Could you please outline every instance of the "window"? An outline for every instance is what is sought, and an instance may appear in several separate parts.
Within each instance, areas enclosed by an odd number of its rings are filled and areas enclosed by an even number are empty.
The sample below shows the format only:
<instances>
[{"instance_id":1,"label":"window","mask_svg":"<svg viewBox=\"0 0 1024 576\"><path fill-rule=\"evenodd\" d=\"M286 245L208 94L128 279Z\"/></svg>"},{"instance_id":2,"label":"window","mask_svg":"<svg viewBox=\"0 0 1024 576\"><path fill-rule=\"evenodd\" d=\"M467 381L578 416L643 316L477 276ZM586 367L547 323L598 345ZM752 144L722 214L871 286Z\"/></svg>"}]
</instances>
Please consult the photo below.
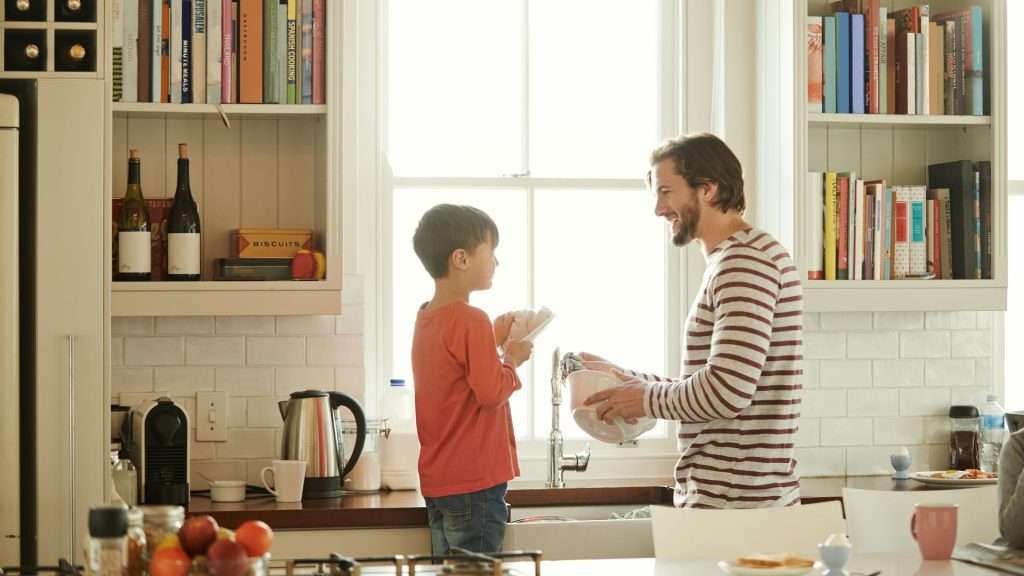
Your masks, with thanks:
<instances>
[{"instance_id":1,"label":"window","mask_svg":"<svg viewBox=\"0 0 1024 576\"><path fill-rule=\"evenodd\" d=\"M553 350L594 352L632 368L665 374L677 372L680 351L668 348L680 323L667 312L678 308L669 302L679 283L678 251L669 244L667 228L653 215L655 198L642 184L649 151L666 137L677 133L675 79L664 76L666 58L675 63L675 1L637 0L626 2L499 0L390 0L386 13L384 114L387 158L392 175L385 220L390 248L385 250L390 276L385 306L390 329L384 340L392 377L411 379L410 346L416 311L433 293L433 284L412 250L412 234L423 212L440 202L475 205L488 213L499 227L498 267L492 289L472 295L471 303L494 317L506 311L547 305L557 318L535 343L533 360L519 370L525 388L511 398L517 437L546 438L550 425L550 369ZM583 438L565 403L561 423L566 438ZM667 427L662 422L647 437L667 438Z\"/></svg>"},{"instance_id":2,"label":"window","mask_svg":"<svg viewBox=\"0 0 1024 576\"><path fill-rule=\"evenodd\" d=\"M1007 128L1008 222L1008 270L1007 310L1004 317L1004 343L1020 342L1024 334L1024 264L1015 256L1024 253L1024 234L1019 227L1011 224L1024 218L1024 103L1024 73L1019 66L1007 65L1007 108L1008 124ZM1021 378L1024 374L1024 359L1012 349L1006 349L1004 356L1005 408L1010 409L1024 409L1024 388L1021 384ZM1024 5L1018 2L1006 2L1007 30L1016 30L1019 25L1024 24ZM1007 54L1010 61L1024 53L1024 39L1010 32L1007 36Z\"/></svg>"}]
</instances>

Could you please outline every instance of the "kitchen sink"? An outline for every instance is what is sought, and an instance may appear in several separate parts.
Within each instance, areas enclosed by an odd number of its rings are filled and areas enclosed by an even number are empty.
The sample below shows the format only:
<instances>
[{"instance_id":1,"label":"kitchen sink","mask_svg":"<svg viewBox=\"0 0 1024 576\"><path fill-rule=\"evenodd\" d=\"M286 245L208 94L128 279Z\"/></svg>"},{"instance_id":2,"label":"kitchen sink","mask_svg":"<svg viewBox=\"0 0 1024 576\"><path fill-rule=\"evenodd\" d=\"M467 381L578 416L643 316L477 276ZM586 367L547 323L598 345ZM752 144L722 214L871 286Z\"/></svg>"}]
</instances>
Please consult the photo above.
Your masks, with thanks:
<instances>
[{"instance_id":1,"label":"kitchen sink","mask_svg":"<svg viewBox=\"0 0 1024 576\"><path fill-rule=\"evenodd\" d=\"M625 514L642 506L641 504L633 505L619 505L549 506L538 506L512 507L510 513L510 523L523 523L551 521L611 520L613 514Z\"/></svg>"}]
</instances>

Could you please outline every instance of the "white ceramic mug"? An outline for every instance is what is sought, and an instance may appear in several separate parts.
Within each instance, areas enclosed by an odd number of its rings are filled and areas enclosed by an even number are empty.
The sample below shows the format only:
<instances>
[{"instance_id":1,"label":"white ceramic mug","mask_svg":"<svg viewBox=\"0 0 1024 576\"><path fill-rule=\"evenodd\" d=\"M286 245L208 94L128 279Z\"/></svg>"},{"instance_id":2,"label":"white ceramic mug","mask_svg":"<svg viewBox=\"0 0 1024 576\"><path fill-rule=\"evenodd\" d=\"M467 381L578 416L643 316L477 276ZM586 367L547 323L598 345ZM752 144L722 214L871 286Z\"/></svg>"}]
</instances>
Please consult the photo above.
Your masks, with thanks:
<instances>
[{"instance_id":1,"label":"white ceramic mug","mask_svg":"<svg viewBox=\"0 0 1024 576\"><path fill-rule=\"evenodd\" d=\"M263 468L260 475L264 487L275 496L278 502L300 502L302 498L306 462L301 460L273 460L271 466ZM268 482L266 476L268 471L272 473L274 489Z\"/></svg>"}]
</instances>

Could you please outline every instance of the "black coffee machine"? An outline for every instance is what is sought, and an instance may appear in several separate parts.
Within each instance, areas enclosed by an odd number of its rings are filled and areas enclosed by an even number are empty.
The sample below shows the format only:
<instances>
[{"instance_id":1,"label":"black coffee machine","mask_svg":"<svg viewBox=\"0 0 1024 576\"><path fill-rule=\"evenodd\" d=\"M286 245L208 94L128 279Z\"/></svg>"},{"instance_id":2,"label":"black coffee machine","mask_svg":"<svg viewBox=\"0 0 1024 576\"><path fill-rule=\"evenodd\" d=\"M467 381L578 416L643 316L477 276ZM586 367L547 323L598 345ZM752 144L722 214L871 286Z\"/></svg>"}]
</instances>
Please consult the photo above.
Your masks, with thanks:
<instances>
[{"instance_id":1,"label":"black coffee machine","mask_svg":"<svg viewBox=\"0 0 1024 576\"><path fill-rule=\"evenodd\" d=\"M169 398L162 397L132 408L123 423L122 438L123 446L137 471L139 504L151 505L158 504L187 506L189 499L189 422L187 413Z\"/></svg>"}]
</instances>

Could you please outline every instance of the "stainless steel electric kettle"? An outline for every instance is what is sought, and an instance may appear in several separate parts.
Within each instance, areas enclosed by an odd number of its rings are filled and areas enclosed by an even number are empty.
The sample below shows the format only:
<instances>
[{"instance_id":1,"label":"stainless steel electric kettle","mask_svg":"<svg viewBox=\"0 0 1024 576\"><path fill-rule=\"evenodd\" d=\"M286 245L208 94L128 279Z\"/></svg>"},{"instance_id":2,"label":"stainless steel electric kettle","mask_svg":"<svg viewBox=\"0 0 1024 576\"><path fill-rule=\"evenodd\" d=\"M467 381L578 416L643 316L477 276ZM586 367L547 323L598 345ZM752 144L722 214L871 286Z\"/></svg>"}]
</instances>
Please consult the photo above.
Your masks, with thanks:
<instances>
[{"instance_id":1,"label":"stainless steel electric kettle","mask_svg":"<svg viewBox=\"0 0 1024 576\"><path fill-rule=\"evenodd\" d=\"M353 398L343 393L309 390L291 393L289 400L278 403L284 421L281 452L281 458L288 460L301 460L306 462L303 498L307 499L340 497L344 475L351 470L360 456L365 439L366 425L365 415L359 403ZM350 458L345 462L342 432L335 416L335 409L345 407L351 411L357 426L357 432Z\"/></svg>"}]
</instances>

